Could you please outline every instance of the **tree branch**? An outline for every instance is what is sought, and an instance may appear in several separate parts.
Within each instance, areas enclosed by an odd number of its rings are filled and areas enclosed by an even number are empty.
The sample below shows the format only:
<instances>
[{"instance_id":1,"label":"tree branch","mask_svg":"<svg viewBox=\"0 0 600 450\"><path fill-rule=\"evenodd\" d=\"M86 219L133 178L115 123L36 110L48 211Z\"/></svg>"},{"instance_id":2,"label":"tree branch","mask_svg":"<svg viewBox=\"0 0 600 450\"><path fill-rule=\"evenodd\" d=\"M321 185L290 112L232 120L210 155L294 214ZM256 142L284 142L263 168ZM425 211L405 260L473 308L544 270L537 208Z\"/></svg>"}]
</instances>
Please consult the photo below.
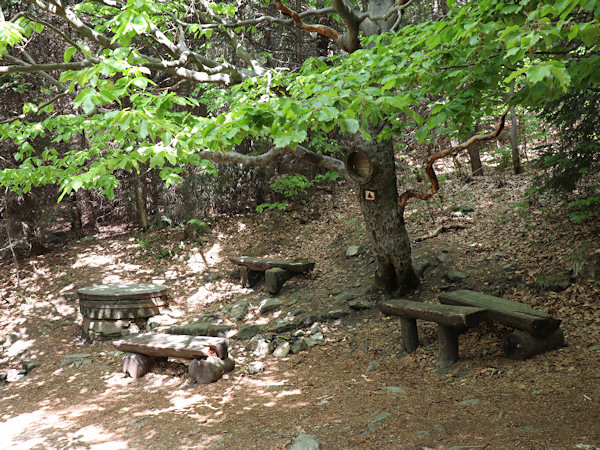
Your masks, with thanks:
<instances>
[{"instance_id":1,"label":"tree branch","mask_svg":"<svg viewBox=\"0 0 600 450\"><path fill-rule=\"evenodd\" d=\"M285 15L292 18L296 26L300 29L307 32L314 32L320 34L329 38L335 41L337 41L339 37L339 33L334 29L330 27L323 25L315 25L307 24L303 22L300 16L297 12L292 10L285 5L279 0L275 0L275 4L278 9Z\"/></svg>"},{"instance_id":2,"label":"tree branch","mask_svg":"<svg viewBox=\"0 0 600 450\"><path fill-rule=\"evenodd\" d=\"M504 128L506 117L511 107L507 107L494 131L486 134L473 136L466 141L453 148L440 152L429 157L426 164L425 171L431 183L430 188L425 192L408 190L401 195L398 200L398 205L404 208L410 198L417 198L423 200L427 200L439 191L439 183L433 167L434 162L444 157L450 156L454 156L478 142L488 141L496 138Z\"/></svg>"},{"instance_id":3,"label":"tree branch","mask_svg":"<svg viewBox=\"0 0 600 450\"><path fill-rule=\"evenodd\" d=\"M353 52L360 48L359 31L360 27L360 23L359 19L351 7L342 0L332 0L331 3L335 10L343 19L347 27L347 32L342 35L336 42L338 46L349 53Z\"/></svg>"}]
</instances>

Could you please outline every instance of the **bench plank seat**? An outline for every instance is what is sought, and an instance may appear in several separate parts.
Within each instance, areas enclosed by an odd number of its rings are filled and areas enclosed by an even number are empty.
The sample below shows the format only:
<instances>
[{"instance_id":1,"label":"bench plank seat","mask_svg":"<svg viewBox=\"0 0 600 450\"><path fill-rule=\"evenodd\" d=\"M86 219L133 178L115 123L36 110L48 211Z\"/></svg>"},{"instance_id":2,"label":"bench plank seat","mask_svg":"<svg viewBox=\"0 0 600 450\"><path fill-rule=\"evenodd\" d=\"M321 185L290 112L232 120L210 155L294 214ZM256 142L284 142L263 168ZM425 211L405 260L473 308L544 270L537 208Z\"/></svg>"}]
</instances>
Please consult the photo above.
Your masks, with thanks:
<instances>
[{"instance_id":1,"label":"bench plank seat","mask_svg":"<svg viewBox=\"0 0 600 450\"><path fill-rule=\"evenodd\" d=\"M176 357L188 359L203 358L216 354L219 358L224 359L228 358L228 341L226 338L214 337L181 335L144 333L130 335L117 340L113 341L113 345L119 350L126 352L131 352L156 357Z\"/></svg>"},{"instance_id":2,"label":"bench plank seat","mask_svg":"<svg viewBox=\"0 0 600 450\"><path fill-rule=\"evenodd\" d=\"M482 308L463 306L455 306L425 303L403 300L391 300L379 303L379 308L381 312L387 315L396 315L411 319L419 319L436 322L444 326L461 329L469 328L486 319L486 310Z\"/></svg>"},{"instance_id":3,"label":"bench plank seat","mask_svg":"<svg viewBox=\"0 0 600 450\"><path fill-rule=\"evenodd\" d=\"M250 270L262 272L274 268L279 268L287 270L294 273L307 273L313 270L315 264L314 262L300 261L293 261L276 258L262 258L246 256L241 256L237 257L230 257L229 260L237 265L248 267Z\"/></svg>"},{"instance_id":4,"label":"bench plank seat","mask_svg":"<svg viewBox=\"0 0 600 450\"><path fill-rule=\"evenodd\" d=\"M444 294L439 297L441 303L449 305L457 305L484 308L488 311L488 319L496 321L507 326L525 331L536 337L543 337L548 336L558 329L561 320L555 318L544 312L532 308L525 304L508 300L469 290L460 290Z\"/></svg>"}]
</instances>

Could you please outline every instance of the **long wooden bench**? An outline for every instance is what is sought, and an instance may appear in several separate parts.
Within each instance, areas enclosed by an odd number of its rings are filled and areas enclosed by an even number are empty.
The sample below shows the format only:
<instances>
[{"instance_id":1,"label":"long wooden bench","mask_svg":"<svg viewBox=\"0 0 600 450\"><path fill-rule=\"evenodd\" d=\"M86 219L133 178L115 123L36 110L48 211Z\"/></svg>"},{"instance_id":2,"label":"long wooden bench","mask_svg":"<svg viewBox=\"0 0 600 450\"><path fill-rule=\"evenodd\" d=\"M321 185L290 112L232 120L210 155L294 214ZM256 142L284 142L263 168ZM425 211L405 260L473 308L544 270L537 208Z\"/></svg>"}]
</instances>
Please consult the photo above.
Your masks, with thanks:
<instances>
[{"instance_id":1,"label":"long wooden bench","mask_svg":"<svg viewBox=\"0 0 600 450\"><path fill-rule=\"evenodd\" d=\"M262 258L246 256L230 257L229 260L240 267L240 277L242 285L249 287L253 287L258 281L264 273L266 289L270 294L277 294L285 282L294 274L308 273L313 270L315 263L304 260L293 260L293 261L276 258Z\"/></svg>"},{"instance_id":2,"label":"long wooden bench","mask_svg":"<svg viewBox=\"0 0 600 450\"><path fill-rule=\"evenodd\" d=\"M235 364L228 354L228 342L227 338L166 334L140 333L130 335L114 341L113 345L120 350L126 352L123 362L123 372L127 373L133 378L138 378L144 375L155 362L172 357L188 359L192 360L187 373L199 383L204 384L218 380L224 373L233 369Z\"/></svg>"},{"instance_id":3,"label":"long wooden bench","mask_svg":"<svg viewBox=\"0 0 600 450\"><path fill-rule=\"evenodd\" d=\"M403 300L389 300L378 305L381 312L387 315L401 316L401 327L404 349L409 352L415 351L420 344L418 335L416 319L438 322L439 358L440 368L448 367L458 360L458 337L460 332L479 323L487 318L485 309L475 307L432 304Z\"/></svg>"},{"instance_id":4,"label":"long wooden bench","mask_svg":"<svg viewBox=\"0 0 600 450\"><path fill-rule=\"evenodd\" d=\"M460 332L482 321L494 321L516 330L506 336L503 341L503 348L506 356L515 359L525 359L539 353L557 348L565 344L563 334L559 327L561 321L541 311L536 310L524 304L468 290L460 290L444 294L440 298L441 304L431 304L401 300L391 300L379 303L379 308L384 314L400 316L401 320L403 344L406 351L413 352L419 345L418 333L416 323L417 319L436 322L439 326L440 364L442 368L448 367L458 360L458 336Z\"/></svg>"}]
</instances>

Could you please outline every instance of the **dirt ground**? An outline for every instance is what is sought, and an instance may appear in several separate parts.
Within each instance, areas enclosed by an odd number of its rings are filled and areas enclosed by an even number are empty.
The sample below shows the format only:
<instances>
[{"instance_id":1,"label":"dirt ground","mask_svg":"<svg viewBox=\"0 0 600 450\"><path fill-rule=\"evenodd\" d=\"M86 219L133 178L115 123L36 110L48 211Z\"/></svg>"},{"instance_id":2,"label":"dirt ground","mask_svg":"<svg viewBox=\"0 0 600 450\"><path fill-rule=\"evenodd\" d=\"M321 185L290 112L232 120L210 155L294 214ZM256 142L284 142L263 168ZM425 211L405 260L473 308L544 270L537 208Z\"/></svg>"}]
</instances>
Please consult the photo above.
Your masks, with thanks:
<instances>
[{"instance_id":1,"label":"dirt ground","mask_svg":"<svg viewBox=\"0 0 600 450\"><path fill-rule=\"evenodd\" d=\"M268 323L290 311L322 312L340 308L335 299L340 292L356 292L371 288L374 264L355 196L344 183L319 191L313 198L287 211L213 220L203 243L186 242L180 229L145 233L121 227L103 227L96 235L19 263L20 290L12 262L0 267L0 371L8 374L9 382L0 386L0 439L2 448L165 448L289 449L300 432L314 435L322 449L595 448L600 445L600 226L595 218L575 224L539 205L522 205L527 177L491 177L466 182L455 179L444 184L444 200L430 205L411 203L406 213L410 236L416 241L441 225L460 224L465 226L412 244L415 262L432 261L419 288L406 298L435 303L440 293L462 288L492 293L539 308L561 319L567 346L521 362L505 358L499 346L507 330L495 324L483 324L460 337L460 360L445 372L438 369L436 326L425 322L418 323L423 346L412 354L402 353L399 320L383 316L376 308L354 312L340 319L321 322L325 341L308 350L282 358L265 357L263 370L251 374L247 368L258 359L244 349L245 343L232 339L230 352L236 360L236 369L210 385L194 385L186 376L186 361L169 360L135 381L121 373L121 357L110 342L85 343L79 336L81 320L75 289L99 283L150 282L168 286L171 305L168 314L177 324L208 316L235 329L253 322L266 329ZM260 317L256 307L267 296L261 283L252 290L242 287L229 257L246 254L257 256L305 257L317 262L311 275L291 278L277 297L285 302L281 311ZM232 321L219 311L242 300L251 302L250 314L241 322ZM91 364L60 366L65 355L88 353ZM466 272L466 279L448 283L443 275L450 269ZM24 359L42 363L28 374L19 374ZM361 245L360 255L350 258L344 256L348 245ZM566 285L556 289L554 280L568 278ZM384 297L371 289L370 298L379 300ZM270 335L278 343L286 336ZM447 254L443 264L436 256Z\"/></svg>"}]
</instances>

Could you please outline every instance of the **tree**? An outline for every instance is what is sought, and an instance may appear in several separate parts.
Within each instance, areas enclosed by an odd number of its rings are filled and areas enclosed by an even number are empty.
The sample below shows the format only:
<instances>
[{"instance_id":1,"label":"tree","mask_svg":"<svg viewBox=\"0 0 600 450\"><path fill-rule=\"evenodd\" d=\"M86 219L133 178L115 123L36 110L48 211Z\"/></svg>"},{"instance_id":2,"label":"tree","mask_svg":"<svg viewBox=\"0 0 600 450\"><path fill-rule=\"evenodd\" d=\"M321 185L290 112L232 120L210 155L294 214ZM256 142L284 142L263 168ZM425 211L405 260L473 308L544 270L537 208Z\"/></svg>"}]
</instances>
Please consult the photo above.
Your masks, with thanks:
<instances>
[{"instance_id":1,"label":"tree","mask_svg":"<svg viewBox=\"0 0 600 450\"><path fill-rule=\"evenodd\" d=\"M0 22L0 52L6 65L0 67L0 74L37 73L54 89L54 95L38 105L26 104L21 114L2 123L0 137L11 140L20 148L15 157L20 166L3 170L0 183L20 193L45 183L58 183L64 194L83 188L101 188L109 196L118 182L118 171L139 172L141 167L158 168L167 185L178 182L185 165L193 164L214 172L213 162L228 162L257 167L286 155L349 177L357 186L362 210L376 253L376 280L389 290L407 290L418 283L411 264L409 240L404 225L403 211L410 198L427 200L439 190L434 162L499 135L510 105L538 106L572 89L598 88L600 6L598 0L524 1L517 3L497 0L433 3L437 20L418 22L410 15L413 0L382 0L355 3L349 0L335 0L298 12L278 0L263 14L247 4L144 0L85 2L70 5L60 0L28 0L30 7ZM410 133L422 142L440 133L465 142L427 158L425 169L431 185L425 191L407 190L399 195L393 159L397 137ZM260 42L290 25L328 40L339 50L331 59L307 58L300 68L286 67L258 50ZM334 133L355 135L351 146L362 165L353 175L339 156L311 146L316 136L330 136ZM61 61L38 62L28 56L25 43L42 29L68 44ZM35 149L29 141L44 133L66 143L83 130L88 131L89 147L59 152L53 148ZM499 123L492 132L470 136L463 130L473 130L475 122L492 117ZM72 113L53 114L53 103L60 98L71 98ZM210 103L212 112L194 113L202 101ZM258 154L239 152L242 143L261 150ZM509 84L514 79L519 89L510 97ZM193 86L185 96L178 88L184 84ZM377 194L374 202L366 199L367 190Z\"/></svg>"}]
</instances>

